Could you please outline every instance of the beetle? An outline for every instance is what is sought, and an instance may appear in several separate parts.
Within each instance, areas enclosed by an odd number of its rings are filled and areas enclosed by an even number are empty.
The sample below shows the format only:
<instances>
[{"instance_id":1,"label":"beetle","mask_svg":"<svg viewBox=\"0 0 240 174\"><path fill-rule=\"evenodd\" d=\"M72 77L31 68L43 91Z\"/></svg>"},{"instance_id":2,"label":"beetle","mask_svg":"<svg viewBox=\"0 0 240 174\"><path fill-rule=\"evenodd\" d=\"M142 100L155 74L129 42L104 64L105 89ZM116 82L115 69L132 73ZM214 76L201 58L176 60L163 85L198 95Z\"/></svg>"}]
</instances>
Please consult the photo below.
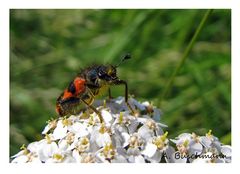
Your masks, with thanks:
<instances>
[{"instance_id":1,"label":"beetle","mask_svg":"<svg viewBox=\"0 0 240 174\"><path fill-rule=\"evenodd\" d=\"M117 68L120 64L126 60L131 58L130 54L126 54L117 65L95 65L88 67L84 69L75 77L73 81L70 82L68 86L61 94L57 99L56 104L56 111L59 116L71 115L75 115L79 113L81 109L81 104L84 104L92 110L99 116L100 122L103 122L103 118L101 114L92 104L94 101L95 97L99 95L103 88L108 88L109 99L111 97L111 93L110 86L115 85L125 85L125 101L130 111L133 113L135 113L128 102L128 87L127 82L118 78L117 73Z\"/></svg>"}]
</instances>

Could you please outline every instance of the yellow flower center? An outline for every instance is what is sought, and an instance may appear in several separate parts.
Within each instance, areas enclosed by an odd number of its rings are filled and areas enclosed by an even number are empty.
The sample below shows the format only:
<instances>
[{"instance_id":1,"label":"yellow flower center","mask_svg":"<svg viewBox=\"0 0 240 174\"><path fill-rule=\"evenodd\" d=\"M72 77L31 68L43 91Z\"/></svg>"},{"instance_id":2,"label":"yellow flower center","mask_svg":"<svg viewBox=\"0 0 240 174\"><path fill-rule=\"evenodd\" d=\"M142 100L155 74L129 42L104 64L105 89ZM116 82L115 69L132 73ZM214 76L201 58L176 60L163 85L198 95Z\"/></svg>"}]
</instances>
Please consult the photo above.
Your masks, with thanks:
<instances>
[{"instance_id":1,"label":"yellow flower center","mask_svg":"<svg viewBox=\"0 0 240 174\"><path fill-rule=\"evenodd\" d=\"M187 147L189 144L189 140L185 140L183 144L184 147Z\"/></svg>"},{"instance_id":2,"label":"yellow flower center","mask_svg":"<svg viewBox=\"0 0 240 174\"><path fill-rule=\"evenodd\" d=\"M132 135L129 140L129 145L131 148L135 148L140 146L144 143L143 142L137 135Z\"/></svg>"},{"instance_id":3,"label":"yellow flower center","mask_svg":"<svg viewBox=\"0 0 240 174\"><path fill-rule=\"evenodd\" d=\"M70 144L74 141L74 137L75 137L74 133L70 132L66 137L67 143Z\"/></svg>"},{"instance_id":4,"label":"yellow flower center","mask_svg":"<svg viewBox=\"0 0 240 174\"><path fill-rule=\"evenodd\" d=\"M211 138L212 136L212 130L209 130L207 134L206 133L206 137L207 137Z\"/></svg>"},{"instance_id":5,"label":"yellow flower center","mask_svg":"<svg viewBox=\"0 0 240 174\"><path fill-rule=\"evenodd\" d=\"M69 120L65 118L65 119L62 120L62 124L65 126L69 126L72 125L72 122Z\"/></svg>"},{"instance_id":6,"label":"yellow flower center","mask_svg":"<svg viewBox=\"0 0 240 174\"><path fill-rule=\"evenodd\" d=\"M45 139L46 139L48 144L51 144L52 141L49 135L47 134L46 133Z\"/></svg>"},{"instance_id":7,"label":"yellow flower center","mask_svg":"<svg viewBox=\"0 0 240 174\"><path fill-rule=\"evenodd\" d=\"M29 153L29 151L26 147L24 143L20 148L22 151L23 149L23 154L26 155L30 154Z\"/></svg>"},{"instance_id":8,"label":"yellow flower center","mask_svg":"<svg viewBox=\"0 0 240 174\"><path fill-rule=\"evenodd\" d=\"M84 137L81 141L82 146L83 145L85 145L89 144L89 139L86 137Z\"/></svg>"},{"instance_id":9,"label":"yellow flower center","mask_svg":"<svg viewBox=\"0 0 240 174\"><path fill-rule=\"evenodd\" d=\"M105 123L102 123L100 128L99 131L101 134L104 134L107 130L104 124Z\"/></svg>"},{"instance_id":10,"label":"yellow flower center","mask_svg":"<svg viewBox=\"0 0 240 174\"><path fill-rule=\"evenodd\" d=\"M192 139L193 137L194 141L198 143L199 141L199 136L195 133L193 131L192 135Z\"/></svg>"},{"instance_id":11,"label":"yellow flower center","mask_svg":"<svg viewBox=\"0 0 240 174\"><path fill-rule=\"evenodd\" d=\"M58 161L62 161L64 157L60 154L57 154L57 153L53 155L54 156L52 157Z\"/></svg>"},{"instance_id":12,"label":"yellow flower center","mask_svg":"<svg viewBox=\"0 0 240 174\"><path fill-rule=\"evenodd\" d=\"M91 155L83 155L81 161L83 163L93 163L94 161L94 157Z\"/></svg>"},{"instance_id":13,"label":"yellow flower center","mask_svg":"<svg viewBox=\"0 0 240 174\"><path fill-rule=\"evenodd\" d=\"M188 150L189 140L185 140L182 144L178 145L177 144L177 149L178 149L180 153L184 155L185 154L187 154Z\"/></svg>"},{"instance_id":14,"label":"yellow flower center","mask_svg":"<svg viewBox=\"0 0 240 174\"><path fill-rule=\"evenodd\" d=\"M159 136L154 139L153 140L153 144L155 144L156 145L159 150L160 148L160 150L164 148L166 144L166 140L167 138L168 132L165 132L165 134L161 136Z\"/></svg>"},{"instance_id":15,"label":"yellow flower center","mask_svg":"<svg viewBox=\"0 0 240 174\"><path fill-rule=\"evenodd\" d=\"M147 125L149 129L154 130L156 128L156 124L151 120L147 120L146 125Z\"/></svg>"},{"instance_id":16,"label":"yellow flower center","mask_svg":"<svg viewBox=\"0 0 240 174\"><path fill-rule=\"evenodd\" d=\"M48 120L47 123L50 127L52 129L56 128L57 124L57 120L55 119L50 119L52 120Z\"/></svg>"},{"instance_id":17,"label":"yellow flower center","mask_svg":"<svg viewBox=\"0 0 240 174\"><path fill-rule=\"evenodd\" d=\"M89 120L89 125L95 125L94 117L93 114L91 114Z\"/></svg>"},{"instance_id":18,"label":"yellow flower center","mask_svg":"<svg viewBox=\"0 0 240 174\"><path fill-rule=\"evenodd\" d=\"M83 137L83 139L82 137L76 149L81 153L85 152L89 147L90 145L89 143L89 139L87 137Z\"/></svg>"},{"instance_id":19,"label":"yellow flower center","mask_svg":"<svg viewBox=\"0 0 240 174\"><path fill-rule=\"evenodd\" d=\"M114 157L116 152L115 151L113 148L113 147L112 143L109 143L105 145L103 149L103 154L105 157L106 158L113 159L113 157Z\"/></svg>"},{"instance_id":20,"label":"yellow flower center","mask_svg":"<svg viewBox=\"0 0 240 174\"><path fill-rule=\"evenodd\" d=\"M120 112L119 119L118 120L119 124L122 124L123 122L123 112Z\"/></svg>"}]
</instances>

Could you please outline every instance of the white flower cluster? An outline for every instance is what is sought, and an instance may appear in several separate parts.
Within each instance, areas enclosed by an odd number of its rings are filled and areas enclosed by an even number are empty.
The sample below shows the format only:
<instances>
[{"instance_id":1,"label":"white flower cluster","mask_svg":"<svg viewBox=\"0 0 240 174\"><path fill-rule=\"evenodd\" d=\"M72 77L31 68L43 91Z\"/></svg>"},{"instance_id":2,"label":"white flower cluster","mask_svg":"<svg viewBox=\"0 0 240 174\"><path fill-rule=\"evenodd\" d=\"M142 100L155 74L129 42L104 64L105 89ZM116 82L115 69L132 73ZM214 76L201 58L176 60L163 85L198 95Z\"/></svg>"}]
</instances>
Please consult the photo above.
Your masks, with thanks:
<instances>
[{"instance_id":1,"label":"white flower cluster","mask_svg":"<svg viewBox=\"0 0 240 174\"><path fill-rule=\"evenodd\" d=\"M104 122L100 123L98 116L93 111L92 113L88 110L75 116L73 115L67 118L60 118L49 121L42 134L46 137L39 141L31 143L26 147L22 146L20 152L13 156L12 163L25 163L29 162L52 163L95 163L93 162L102 163L149 163L170 162L168 163L180 162L184 163L189 162L231 162L231 147L222 145L217 138L212 135L210 130L205 136L198 136L192 132L192 134L184 133L180 135L175 139L168 140L167 135L169 134L161 129L167 126L159 122L161 111L148 102L140 103L132 98L129 101L130 105L137 111L133 116L128 110L123 97L118 97L117 99L113 99L109 102L101 101L96 102L97 108L103 117Z\"/></svg>"}]
</instances>

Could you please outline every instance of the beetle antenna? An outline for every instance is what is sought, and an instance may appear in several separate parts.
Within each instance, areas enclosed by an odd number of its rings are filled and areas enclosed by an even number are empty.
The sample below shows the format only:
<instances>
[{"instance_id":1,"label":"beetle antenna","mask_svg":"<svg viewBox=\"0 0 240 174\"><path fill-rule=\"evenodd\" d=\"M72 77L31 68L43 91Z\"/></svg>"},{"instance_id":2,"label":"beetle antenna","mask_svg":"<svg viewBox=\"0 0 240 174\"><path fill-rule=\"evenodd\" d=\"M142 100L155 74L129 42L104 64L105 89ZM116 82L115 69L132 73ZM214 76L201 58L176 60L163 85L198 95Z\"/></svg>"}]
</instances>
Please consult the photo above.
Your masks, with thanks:
<instances>
[{"instance_id":1,"label":"beetle antenna","mask_svg":"<svg viewBox=\"0 0 240 174\"><path fill-rule=\"evenodd\" d=\"M131 56L128 52L127 54L123 56L120 62L115 66L116 68L120 66L124 61L130 59L131 57Z\"/></svg>"}]
</instances>

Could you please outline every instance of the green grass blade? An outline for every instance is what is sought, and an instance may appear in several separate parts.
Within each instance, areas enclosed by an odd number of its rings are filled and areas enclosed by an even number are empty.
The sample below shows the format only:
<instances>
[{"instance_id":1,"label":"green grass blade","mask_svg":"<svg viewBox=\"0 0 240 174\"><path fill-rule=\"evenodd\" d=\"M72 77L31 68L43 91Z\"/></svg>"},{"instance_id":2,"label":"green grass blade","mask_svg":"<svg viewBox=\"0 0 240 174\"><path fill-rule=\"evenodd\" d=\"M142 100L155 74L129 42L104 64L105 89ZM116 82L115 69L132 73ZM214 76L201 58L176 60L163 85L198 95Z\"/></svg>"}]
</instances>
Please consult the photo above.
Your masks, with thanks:
<instances>
[{"instance_id":1,"label":"green grass blade","mask_svg":"<svg viewBox=\"0 0 240 174\"><path fill-rule=\"evenodd\" d=\"M179 71L183 65L191 50L194 45L194 44L200 33L210 14L212 13L213 9L208 9L210 10L207 10L202 19L193 36L187 47L184 52L183 56L181 58L179 63L172 74L164 90L160 99L160 102L167 96L172 87L173 83L174 80Z\"/></svg>"}]
</instances>

